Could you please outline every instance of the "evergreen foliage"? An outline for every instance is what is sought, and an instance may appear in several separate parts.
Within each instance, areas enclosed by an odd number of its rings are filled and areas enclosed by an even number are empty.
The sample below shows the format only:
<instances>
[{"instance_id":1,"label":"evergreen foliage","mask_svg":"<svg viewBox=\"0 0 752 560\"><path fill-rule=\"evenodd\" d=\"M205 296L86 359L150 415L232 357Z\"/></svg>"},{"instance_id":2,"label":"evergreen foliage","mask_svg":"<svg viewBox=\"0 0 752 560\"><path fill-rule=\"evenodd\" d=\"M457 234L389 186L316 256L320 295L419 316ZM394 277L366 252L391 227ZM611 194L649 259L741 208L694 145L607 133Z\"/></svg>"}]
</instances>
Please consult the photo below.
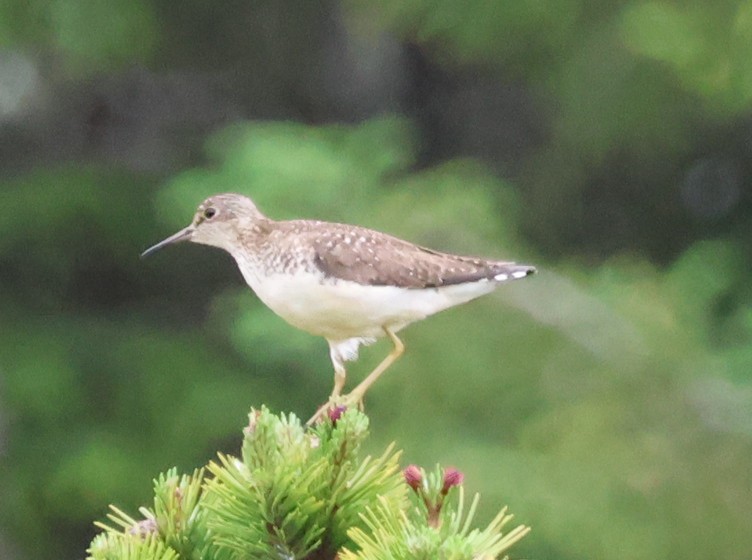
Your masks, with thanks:
<instances>
[{"instance_id":1,"label":"evergreen foliage","mask_svg":"<svg viewBox=\"0 0 752 560\"><path fill-rule=\"evenodd\" d=\"M141 508L142 519L137 520L112 505L108 524L96 523L103 531L94 538L88 551L90 560L211 560L268 559L303 560L403 560L428 559L466 560L498 558L529 531L521 525L504 534L501 529L512 519L504 508L485 529L470 529L478 500L477 494L466 511L461 475L457 470L437 468L428 475L413 465L400 474L398 463L400 454L390 444L379 457L360 456L360 448L368 433L368 417L356 410L334 410L327 421L307 430L294 415L276 415L265 408L251 411L244 435L241 459L220 454L218 460L190 475L179 475L174 468L154 479L154 508Z\"/></svg>"}]
</instances>

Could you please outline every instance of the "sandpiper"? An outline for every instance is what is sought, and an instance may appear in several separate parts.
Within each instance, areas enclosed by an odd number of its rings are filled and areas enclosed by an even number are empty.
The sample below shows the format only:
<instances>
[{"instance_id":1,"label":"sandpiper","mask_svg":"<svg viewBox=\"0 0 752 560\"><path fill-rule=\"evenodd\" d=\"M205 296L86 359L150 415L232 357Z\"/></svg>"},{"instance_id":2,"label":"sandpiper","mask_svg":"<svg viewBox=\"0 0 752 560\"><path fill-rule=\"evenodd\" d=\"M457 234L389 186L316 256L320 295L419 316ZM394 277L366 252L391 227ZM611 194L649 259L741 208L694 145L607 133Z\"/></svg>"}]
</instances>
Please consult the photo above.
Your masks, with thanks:
<instances>
[{"instance_id":1,"label":"sandpiper","mask_svg":"<svg viewBox=\"0 0 752 560\"><path fill-rule=\"evenodd\" d=\"M308 422L313 424L333 405L360 406L367 390L405 350L396 333L404 327L445 309L470 301L494 290L498 284L528 276L535 272L535 267L511 262L448 254L425 248L386 234L358 226L311 220L274 221L261 213L250 198L227 192L209 197L200 204L190 225L143 252L143 257L175 242L188 241L222 248L233 256L246 282L267 306L291 325L327 340L334 369L334 386L329 399ZM373 371L347 395L342 395L346 377L345 361L356 360L360 345L368 345L384 335L392 341L393 349Z\"/></svg>"}]
</instances>

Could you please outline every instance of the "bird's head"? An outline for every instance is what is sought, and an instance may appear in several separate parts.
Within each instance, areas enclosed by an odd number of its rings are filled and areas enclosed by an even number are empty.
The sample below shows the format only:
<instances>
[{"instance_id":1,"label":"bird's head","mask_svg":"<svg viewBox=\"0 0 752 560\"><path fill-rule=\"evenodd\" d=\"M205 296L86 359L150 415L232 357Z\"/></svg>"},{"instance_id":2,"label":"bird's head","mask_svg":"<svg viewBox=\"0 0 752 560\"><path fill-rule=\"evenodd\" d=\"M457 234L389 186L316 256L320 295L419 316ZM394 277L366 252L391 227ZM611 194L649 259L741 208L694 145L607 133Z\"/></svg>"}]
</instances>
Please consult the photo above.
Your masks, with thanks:
<instances>
[{"instance_id":1,"label":"bird's head","mask_svg":"<svg viewBox=\"0 0 752 560\"><path fill-rule=\"evenodd\" d=\"M144 251L141 256L145 257L168 245L183 241L189 241L221 248L231 253L239 246L239 238L242 232L250 233L260 231L267 219L249 198L239 194L227 193L212 196L203 201L199 206L190 225Z\"/></svg>"}]
</instances>

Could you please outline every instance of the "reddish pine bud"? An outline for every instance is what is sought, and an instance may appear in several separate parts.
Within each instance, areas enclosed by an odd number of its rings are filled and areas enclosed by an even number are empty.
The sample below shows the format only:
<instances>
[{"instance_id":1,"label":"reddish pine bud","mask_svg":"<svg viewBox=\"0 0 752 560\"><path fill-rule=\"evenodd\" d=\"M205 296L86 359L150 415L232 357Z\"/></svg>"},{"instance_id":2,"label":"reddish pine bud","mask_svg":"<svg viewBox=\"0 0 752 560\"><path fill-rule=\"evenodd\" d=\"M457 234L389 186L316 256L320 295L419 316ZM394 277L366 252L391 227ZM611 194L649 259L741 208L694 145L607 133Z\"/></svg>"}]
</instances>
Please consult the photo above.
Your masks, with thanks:
<instances>
[{"instance_id":1,"label":"reddish pine bud","mask_svg":"<svg viewBox=\"0 0 752 560\"><path fill-rule=\"evenodd\" d=\"M135 535L144 538L148 537L149 535L156 534L158 531L156 520L152 518L146 518L129 527L127 531L129 535Z\"/></svg>"},{"instance_id":2,"label":"reddish pine bud","mask_svg":"<svg viewBox=\"0 0 752 560\"><path fill-rule=\"evenodd\" d=\"M405 481L414 491L418 492L421 485L423 477L420 468L415 465L410 465L404 469L403 474Z\"/></svg>"},{"instance_id":3,"label":"reddish pine bud","mask_svg":"<svg viewBox=\"0 0 752 560\"><path fill-rule=\"evenodd\" d=\"M253 408L249 414L249 424L245 427L243 431L245 436L253 436L255 433L257 422L262 412L259 410L253 410Z\"/></svg>"},{"instance_id":4,"label":"reddish pine bud","mask_svg":"<svg viewBox=\"0 0 752 560\"><path fill-rule=\"evenodd\" d=\"M463 473L453 468L447 468L444 473L444 480L443 484L442 493L446 494L450 488L462 484L464 477Z\"/></svg>"},{"instance_id":5,"label":"reddish pine bud","mask_svg":"<svg viewBox=\"0 0 752 560\"><path fill-rule=\"evenodd\" d=\"M335 426L337 422L341 417L348 407L340 405L333 408L329 409L328 414L329 418L332 422Z\"/></svg>"}]
</instances>

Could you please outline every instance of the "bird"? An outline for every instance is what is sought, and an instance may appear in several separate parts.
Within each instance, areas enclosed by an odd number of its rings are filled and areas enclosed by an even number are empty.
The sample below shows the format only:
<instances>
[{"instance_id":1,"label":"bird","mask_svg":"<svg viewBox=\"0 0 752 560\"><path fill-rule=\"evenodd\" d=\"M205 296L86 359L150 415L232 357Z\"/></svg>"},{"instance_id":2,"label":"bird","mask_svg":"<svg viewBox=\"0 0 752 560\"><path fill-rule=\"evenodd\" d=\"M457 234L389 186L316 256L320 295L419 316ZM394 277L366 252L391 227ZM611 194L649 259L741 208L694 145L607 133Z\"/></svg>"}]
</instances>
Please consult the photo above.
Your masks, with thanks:
<instances>
[{"instance_id":1,"label":"bird","mask_svg":"<svg viewBox=\"0 0 752 560\"><path fill-rule=\"evenodd\" d=\"M249 197L234 193L223 193L210 196L199 205L189 225L145 250L141 256L145 257L169 245L186 241L223 249L233 257L245 281L263 303L292 326L327 340L334 373L334 384L329 398L307 423L317 423L335 406L362 406L365 394L374 383L404 352L404 344L396 334L410 324L448 308L468 302L491 292L500 284L530 276L537 271L534 266L507 261L451 254L429 249L382 232L354 225L306 219L277 221L265 216ZM346 362L357 360L360 346L370 344L385 336L392 342L392 350L350 393L343 394L346 380Z\"/></svg>"}]
</instances>

